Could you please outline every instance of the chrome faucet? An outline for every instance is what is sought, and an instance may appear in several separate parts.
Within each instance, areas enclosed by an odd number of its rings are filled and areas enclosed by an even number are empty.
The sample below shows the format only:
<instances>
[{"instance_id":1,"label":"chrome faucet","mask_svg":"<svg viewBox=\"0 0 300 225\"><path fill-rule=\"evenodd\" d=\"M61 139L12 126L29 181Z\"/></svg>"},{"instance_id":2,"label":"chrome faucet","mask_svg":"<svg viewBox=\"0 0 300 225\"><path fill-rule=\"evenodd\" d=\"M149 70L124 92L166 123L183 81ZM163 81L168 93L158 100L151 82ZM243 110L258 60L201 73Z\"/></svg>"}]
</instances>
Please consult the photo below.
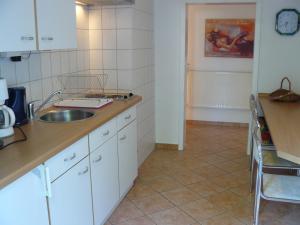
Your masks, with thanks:
<instances>
[{"instance_id":1,"label":"chrome faucet","mask_svg":"<svg viewBox=\"0 0 300 225\"><path fill-rule=\"evenodd\" d=\"M40 105L35 111L34 108L34 103L38 101L31 101L28 105L28 114L30 115L28 115L30 119L34 119L35 118L37 113L51 100L54 96L62 94L62 90L59 90L52 92Z\"/></svg>"}]
</instances>

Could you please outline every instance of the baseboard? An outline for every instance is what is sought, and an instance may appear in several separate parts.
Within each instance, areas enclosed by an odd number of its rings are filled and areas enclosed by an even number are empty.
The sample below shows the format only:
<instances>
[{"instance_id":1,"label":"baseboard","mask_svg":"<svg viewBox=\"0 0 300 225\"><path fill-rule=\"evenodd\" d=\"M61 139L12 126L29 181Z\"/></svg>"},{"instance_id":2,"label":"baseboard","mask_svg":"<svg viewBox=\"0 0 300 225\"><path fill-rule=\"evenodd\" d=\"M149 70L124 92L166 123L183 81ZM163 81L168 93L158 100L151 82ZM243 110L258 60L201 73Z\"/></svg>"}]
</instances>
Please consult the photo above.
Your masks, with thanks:
<instances>
[{"instance_id":1,"label":"baseboard","mask_svg":"<svg viewBox=\"0 0 300 225\"><path fill-rule=\"evenodd\" d=\"M248 128L248 123L240 123L228 122L224 122L208 121L191 120L187 120L186 123L189 125L213 125L220 126L237 127L243 127Z\"/></svg>"},{"instance_id":2,"label":"baseboard","mask_svg":"<svg viewBox=\"0 0 300 225\"><path fill-rule=\"evenodd\" d=\"M170 144L156 143L155 145L156 149L160 149L171 150L178 150L178 145L176 144Z\"/></svg>"}]
</instances>

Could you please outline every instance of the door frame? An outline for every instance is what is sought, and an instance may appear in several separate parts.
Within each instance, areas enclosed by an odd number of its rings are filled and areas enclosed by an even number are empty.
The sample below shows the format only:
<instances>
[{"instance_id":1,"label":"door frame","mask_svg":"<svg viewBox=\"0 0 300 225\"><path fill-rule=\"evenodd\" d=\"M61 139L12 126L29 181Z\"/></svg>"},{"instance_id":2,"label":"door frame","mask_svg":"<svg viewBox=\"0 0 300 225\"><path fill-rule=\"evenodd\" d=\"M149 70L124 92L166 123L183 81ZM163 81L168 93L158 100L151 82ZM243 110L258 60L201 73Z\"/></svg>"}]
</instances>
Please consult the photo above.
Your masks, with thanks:
<instances>
[{"instance_id":1,"label":"door frame","mask_svg":"<svg viewBox=\"0 0 300 225\"><path fill-rule=\"evenodd\" d=\"M252 4L256 4L255 33L254 53L253 62L253 66L252 89L252 93L256 95L258 88L259 59L260 53L261 25L262 17L262 5L261 0L181 0L181 22L180 26L181 32L180 31L181 36L180 53L180 74L181 74L179 82L179 123L178 146L178 150L184 150L185 144L185 140L186 128L185 124L186 120L186 84L187 76L186 78L187 64L187 15L187 6L191 4ZM249 142L247 150L249 152Z\"/></svg>"}]
</instances>

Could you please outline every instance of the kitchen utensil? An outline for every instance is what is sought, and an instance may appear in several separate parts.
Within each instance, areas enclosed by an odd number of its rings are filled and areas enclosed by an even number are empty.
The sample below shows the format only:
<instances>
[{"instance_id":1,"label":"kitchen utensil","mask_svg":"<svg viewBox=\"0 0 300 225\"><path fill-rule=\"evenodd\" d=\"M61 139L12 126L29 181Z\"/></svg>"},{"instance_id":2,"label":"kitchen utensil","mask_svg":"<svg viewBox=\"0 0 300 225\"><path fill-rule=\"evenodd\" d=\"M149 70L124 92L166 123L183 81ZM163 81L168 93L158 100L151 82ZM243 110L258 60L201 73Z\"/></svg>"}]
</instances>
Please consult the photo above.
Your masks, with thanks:
<instances>
[{"instance_id":1,"label":"kitchen utensil","mask_svg":"<svg viewBox=\"0 0 300 225\"><path fill-rule=\"evenodd\" d=\"M12 88L8 88L9 99L6 101L6 105L11 108L14 112L16 117L16 125L22 125L28 123L27 108L26 95L26 91L25 87L14 87Z\"/></svg>"},{"instance_id":2,"label":"kitchen utensil","mask_svg":"<svg viewBox=\"0 0 300 225\"><path fill-rule=\"evenodd\" d=\"M13 125L14 127L15 121L15 115L12 109L3 104L6 102L4 101L8 99L8 92L7 87L6 80L2 78L0 78L0 138L2 138L10 136L14 134Z\"/></svg>"}]
</instances>

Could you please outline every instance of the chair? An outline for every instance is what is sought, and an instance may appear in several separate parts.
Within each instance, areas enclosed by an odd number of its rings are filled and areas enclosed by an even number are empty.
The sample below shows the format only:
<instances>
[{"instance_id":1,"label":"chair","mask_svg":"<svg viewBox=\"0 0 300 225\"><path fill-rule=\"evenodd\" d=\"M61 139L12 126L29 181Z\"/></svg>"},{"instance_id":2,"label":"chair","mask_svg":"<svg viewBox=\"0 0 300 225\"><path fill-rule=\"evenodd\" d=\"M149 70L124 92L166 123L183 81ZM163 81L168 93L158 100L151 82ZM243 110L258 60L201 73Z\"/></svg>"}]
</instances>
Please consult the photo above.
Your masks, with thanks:
<instances>
[{"instance_id":1,"label":"chair","mask_svg":"<svg viewBox=\"0 0 300 225\"><path fill-rule=\"evenodd\" d=\"M262 142L259 133L259 126L255 126L253 139L256 146L256 150L254 154L254 158L258 164L257 168L256 181L256 188L255 197L254 212L253 225L259 225L259 218L260 204L261 198L270 201L284 202L291 203L300 204L300 177L274 174L269 174L263 171L263 169L266 165L265 164L265 154L262 146ZM287 163L286 168L295 169L299 169L299 164L294 164L284 159L284 163ZM277 156L276 160L280 159ZM289 166L294 165L296 166Z\"/></svg>"},{"instance_id":2,"label":"chair","mask_svg":"<svg viewBox=\"0 0 300 225\"><path fill-rule=\"evenodd\" d=\"M255 96L252 94L249 99L250 108L251 114L251 125L250 123L251 131L250 150L250 160L249 164L250 176L250 192L252 192L253 184L253 170L254 166L253 151L253 137L255 130L255 129L257 126L260 130L260 132L269 132L266 125L265 120L264 121L263 117L259 117L258 112L258 105L255 99ZM276 150L271 140L269 141L265 140L263 146L265 151L270 150L268 151L272 151Z\"/></svg>"}]
</instances>

